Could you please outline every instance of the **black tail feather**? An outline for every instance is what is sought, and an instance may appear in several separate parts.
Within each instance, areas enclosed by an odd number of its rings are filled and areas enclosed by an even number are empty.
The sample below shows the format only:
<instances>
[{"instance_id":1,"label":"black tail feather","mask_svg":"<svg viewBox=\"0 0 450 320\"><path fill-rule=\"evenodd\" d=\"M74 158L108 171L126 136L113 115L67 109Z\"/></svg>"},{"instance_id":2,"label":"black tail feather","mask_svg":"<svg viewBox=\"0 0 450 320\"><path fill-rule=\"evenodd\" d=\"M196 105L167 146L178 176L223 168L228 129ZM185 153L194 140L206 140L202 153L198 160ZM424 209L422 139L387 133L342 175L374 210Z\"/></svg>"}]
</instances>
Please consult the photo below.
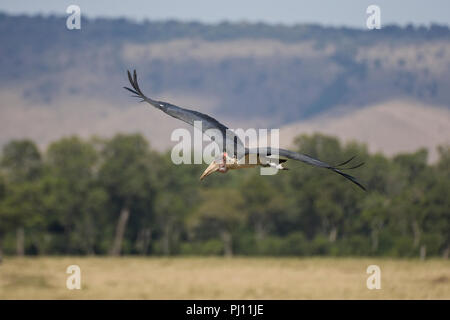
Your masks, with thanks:
<instances>
[{"instance_id":1,"label":"black tail feather","mask_svg":"<svg viewBox=\"0 0 450 320\"><path fill-rule=\"evenodd\" d=\"M138 96L139 96L139 93L132 89L127 87L122 87L125 89Z\"/></svg>"},{"instance_id":2,"label":"black tail feather","mask_svg":"<svg viewBox=\"0 0 450 320\"><path fill-rule=\"evenodd\" d=\"M136 70L133 71L133 77L128 69L127 71L128 79L133 89L132 89L125 87L124 88L133 93L141 97L142 98L146 96L142 93L142 92L138 84Z\"/></svg>"},{"instance_id":3,"label":"black tail feather","mask_svg":"<svg viewBox=\"0 0 450 320\"><path fill-rule=\"evenodd\" d=\"M353 156L349 159L333 167L334 168L341 170L350 170L358 168L365 164L362 162L358 164L351 167L348 167L344 168L343 166L350 163L352 160L356 158L356 154L355 156Z\"/></svg>"},{"instance_id":4,"label":"black tail feather","mask_svg":"<svg viewBox=\"0 0 450 320\"><path fill-rule=\"evenodd\" d=\"M358 186L363 190L366 191L366 189L363 185L358 182L356 178L343 172L338 169L334 168L332 168L330 169L337 173L343 176L349 180L351 181Z\"/></svg>"},{"instance_id":5,"label":"black tail feather","mask_svg":"<svg viewBox=\"0 0 450 320\"><path fill-rule=\"evenodd\" d=\"M359 164L352 167L347 168L343 168L340 170L350 170L358 168L364 165L366 163L363 162L359 163Z\"/></svg>"},{"instance_id":6,"label":"black tail feather","mask_svg":"<svg viewBox=\"0 0 450 320\"><path fill-rule=\"evenodd\" d=\"M344 162L337 165L334 167L340 167L352 161L356 156L352 156L351 158L345 161Z\"/></svg>"}]
</instances>

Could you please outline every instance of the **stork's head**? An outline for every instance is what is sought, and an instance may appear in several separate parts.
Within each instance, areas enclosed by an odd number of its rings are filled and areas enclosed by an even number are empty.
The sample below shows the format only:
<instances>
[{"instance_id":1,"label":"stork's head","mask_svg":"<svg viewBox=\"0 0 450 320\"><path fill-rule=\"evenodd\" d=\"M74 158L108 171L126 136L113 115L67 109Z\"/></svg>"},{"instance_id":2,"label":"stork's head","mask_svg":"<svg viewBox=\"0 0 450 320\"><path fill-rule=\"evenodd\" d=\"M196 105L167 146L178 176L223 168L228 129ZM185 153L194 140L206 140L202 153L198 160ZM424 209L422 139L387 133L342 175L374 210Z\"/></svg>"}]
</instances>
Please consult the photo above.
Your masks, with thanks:
<instances>
[{"instance_id":1,"label":"stork's head","mask_svg":"<svg viewBox=\"0 0 450 320\"><path fill-rule=\"evenodd\" d=\"M212 162L211 163L203 173L200 177L200 180L202 180L209 175L215 172L225 173L229 170L228 165L229 160L230 160L226 153L224 153L222 157L218 158Z\"/></svg>"}]
</instances>

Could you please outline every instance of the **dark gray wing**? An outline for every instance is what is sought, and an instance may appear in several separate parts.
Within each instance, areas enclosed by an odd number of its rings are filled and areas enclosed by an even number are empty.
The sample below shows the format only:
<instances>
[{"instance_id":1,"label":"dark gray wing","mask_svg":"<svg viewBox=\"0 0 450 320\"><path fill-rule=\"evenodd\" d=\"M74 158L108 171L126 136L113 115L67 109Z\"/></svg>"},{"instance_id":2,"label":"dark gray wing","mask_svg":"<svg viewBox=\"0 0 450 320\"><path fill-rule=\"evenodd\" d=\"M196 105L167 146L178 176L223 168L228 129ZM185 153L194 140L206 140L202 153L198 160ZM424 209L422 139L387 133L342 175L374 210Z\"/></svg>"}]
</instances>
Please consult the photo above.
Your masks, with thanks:
<instances>
[{"instance_id":1,"label":"dark gray wing","mask_svg":"<svg viewBox=\"0 0 450 320\"><path fill-rule=\"evenodd\" d=\"M134 88L123 87L127 90L135 94L135 97L142 99L141 102L145 101L160 110L171 116L194 126L194 121L202 121L202 132L211 137L218 144L221 151L225 151L230 155L241 154L244 150L244 146L241 140L227 127L208 115L192 110L182 108L165 102L153 100L144 95L139 86L137 80L136 70L135 69L132 76L129 70L127 71L130 84ZM216 139L219 132L222 139ZM215 133L210 130L216 130Z\"/></svg>"},{"instance_id":2,"label":"dark gray wing","mask_svg":"<svg viewBox=\"0 0 450 320\"><path fill-rule=\"evenodd\" d=\"M268 148L247 149L245 154L255 154L265 156L277 155L281 158L286 158L303 162L313 166L319 167L331 170L343 176L351 181L360 187L361 189L366 190L362 184L358 182L356 178L341 171L345 169L354 169L363 165L363 163L357 165L349 168L338 168L341 166L346 164L350 162L354 157L338 165L333 166L314 158L307 155L283 149L279 149L267 147Z\"/></svg>"}]
</instances>

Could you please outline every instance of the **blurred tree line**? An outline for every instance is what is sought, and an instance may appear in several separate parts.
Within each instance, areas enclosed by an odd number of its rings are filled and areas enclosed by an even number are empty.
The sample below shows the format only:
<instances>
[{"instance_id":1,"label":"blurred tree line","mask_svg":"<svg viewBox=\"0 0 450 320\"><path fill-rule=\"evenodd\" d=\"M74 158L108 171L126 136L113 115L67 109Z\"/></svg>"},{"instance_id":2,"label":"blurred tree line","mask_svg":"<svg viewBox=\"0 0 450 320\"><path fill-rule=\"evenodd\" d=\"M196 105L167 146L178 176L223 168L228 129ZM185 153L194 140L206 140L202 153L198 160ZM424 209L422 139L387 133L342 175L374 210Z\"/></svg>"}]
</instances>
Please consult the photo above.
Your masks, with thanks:
<instances>
[{"instance_id":1,"label":"blurred tree line","mask_svg":"<svg viewBox=\"0 0 450 320\"><path fill-rule=\"evenodd\" d=\"M261 176L258 169L232 171L225 175L215 174L200 182L199 177L205 166L195 165L173 165L169 153L156 153L141 135L119 135L109 139L92 138L89 142L76 137L64 138L51 144L43 154L31 140L12 141L4 147L1 155L0 188L0 254L59 255L129 254L150 255L263 255L281 256L328 255L342 256L373 255L410 257L441 256L448 258L450 243L450 147L440 147L440 161L433 165L427 164L427 152L422 150L409 154L401 154L391 159L379 154L368 154L366 146L356 143L342 144L335 138L321 135L299 136L295 141L297 150L331 163L336 163L357 154L366 164L352 172L368 187L366 193L336 174L300 163L288 163L292 170L272 176Z\"/></svg>"}]
</instances>

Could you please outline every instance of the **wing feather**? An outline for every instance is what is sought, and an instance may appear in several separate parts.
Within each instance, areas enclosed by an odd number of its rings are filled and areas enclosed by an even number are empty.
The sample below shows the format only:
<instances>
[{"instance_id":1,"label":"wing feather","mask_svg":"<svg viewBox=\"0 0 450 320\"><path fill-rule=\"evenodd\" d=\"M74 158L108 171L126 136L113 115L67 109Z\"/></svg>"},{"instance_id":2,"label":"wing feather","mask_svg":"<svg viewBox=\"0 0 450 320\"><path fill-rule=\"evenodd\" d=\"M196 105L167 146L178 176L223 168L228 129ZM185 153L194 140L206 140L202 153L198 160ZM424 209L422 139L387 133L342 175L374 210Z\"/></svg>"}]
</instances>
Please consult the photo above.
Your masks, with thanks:
<instances>
[{"instance_id":1,"label":"wing feather","mask_svg":"<svg viewBox=\"0 0 450 320\"><path fill-rule=\"evenodd\" d=\"M303 162L313 166L328 169L344 177L352 182L358 186L365 191L365 187L354 177L348 174L344 173L342 168L338 168L322 161L314 158L307 155L295 152L289 150L273 148L268 147L268 148L251 149L247 149L247 154L268 155L277 155L280 157L284 157L286 158ZM342 163L341 165L349 163L354 157ZM357 168L363 164L360 164L356 166ZM351 167L347 169L352 169Z\"/></svg>"},{"instance_id":2,"label":"wing feather","mask_svg":"<svg viewBox=\"0 0 450 320\"><path fill-rule=\"evenodd\" d=\"M179 107L165 102L154 100L144 95L138 84L136 70L135 69L132 76L129 70L127 72L129 81L133 89L124 86L124 88L139 98L169 115L193 126L195 121L202 121L202 131L211 137L216 138L216 133L209 131L211 129L218 130L223 138L215 141L219 146L220 150L226 151L230 154L236 154L240 149L243 153L245 149L242 142L229 128L210 116L200 112Z\"/></svg>"}]
</instances>

